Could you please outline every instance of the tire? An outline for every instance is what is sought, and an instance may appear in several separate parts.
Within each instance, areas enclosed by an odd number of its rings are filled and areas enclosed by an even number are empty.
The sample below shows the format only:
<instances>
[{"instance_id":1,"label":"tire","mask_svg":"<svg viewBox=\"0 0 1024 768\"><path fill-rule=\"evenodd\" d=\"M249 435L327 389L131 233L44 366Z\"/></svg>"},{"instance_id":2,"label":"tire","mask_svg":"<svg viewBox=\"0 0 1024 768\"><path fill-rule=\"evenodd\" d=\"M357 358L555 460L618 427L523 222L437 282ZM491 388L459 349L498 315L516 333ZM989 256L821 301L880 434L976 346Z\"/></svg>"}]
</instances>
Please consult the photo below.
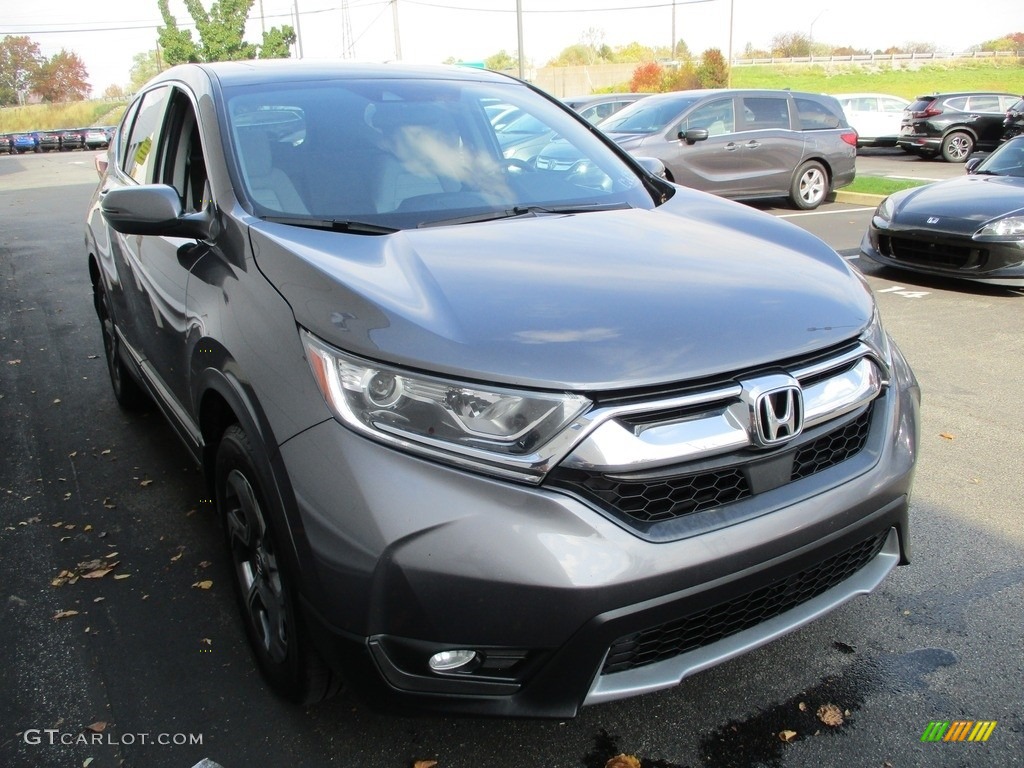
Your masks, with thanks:
<instances>
[{"instance_id":1,"label":"tire","mask_svg":"<svg viewBox=\"0 0 1024 768\"><path fill-rule=\"evenodd\" d=\"M941 146L941 153L945 161L953 163L965 163L972 153L974 149L975 143L973 137L968 133L961 131L954 131L944 137Z\"/></svg>"},{"instance_id":2,"label":"tire","mask_svg":"<svg viewBox=\"0 0 1024 768\"><path fill-rule=\"evenodd\" d=\"M107 295L105 290L99 282L94 290L94 304L100 323L108 372L115 398L121 408L127 411L140 411L147 410L152 406L152 402L145 390L133 376L121 357L120 343Z\"/></svg>"},{"instance_id":3,"label":"tire","mask_svg":"<svg viewBox=\"0 0 1024 768\"><path fill-rule=\"evenodd\" d=\"M827 174L823 165L816 161L808 161L799 167L792 181L790 193L790 198L795 207L801 210L811 210L816 208L824 201L829 189L829 182Z\"/></svg>"},{"instance_id":4,"label":"tire","mask_svg":"<svg viewBox=\"0 0 1024 768\"><path fill-rule=\"evenodd\" d=\"M297 604L289 566L276 531L259 470L259 453L245 431L235 423L226 429L217 448L214 485L217 508L224 525L227 546L235 577L235 590L250 646L265 679L278 694L300 705L312 704L333 696L341 687L339 676L330 669L312 646L296 611Z\"/></svg>"}]
</instances>

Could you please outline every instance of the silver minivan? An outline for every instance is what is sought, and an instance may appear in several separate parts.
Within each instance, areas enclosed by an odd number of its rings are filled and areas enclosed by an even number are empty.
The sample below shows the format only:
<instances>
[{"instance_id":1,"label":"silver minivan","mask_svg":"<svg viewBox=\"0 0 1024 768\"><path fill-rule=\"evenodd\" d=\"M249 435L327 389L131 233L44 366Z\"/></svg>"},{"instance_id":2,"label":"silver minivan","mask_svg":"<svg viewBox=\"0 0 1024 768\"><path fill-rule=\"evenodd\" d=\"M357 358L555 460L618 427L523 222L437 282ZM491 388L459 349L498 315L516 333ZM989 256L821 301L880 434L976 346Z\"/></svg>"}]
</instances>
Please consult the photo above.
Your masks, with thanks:
<instances>
[{"instance_id":1,"label":"silver minivan","mask_svg":"<svg viewBox=\"0 0 1024 768\"><path fill-rule=\"evenodd\" d=\"M777 90L724 89L684 91L653 95L626 108L600 124L601 130L634 156L656 157L665 164L668 180L733 199L788 197L798 209L813 209L822 203L828 193L849 184L854 180L857 134L849 125L837 100L825 95Z\"/></svg>"}]
</instances>

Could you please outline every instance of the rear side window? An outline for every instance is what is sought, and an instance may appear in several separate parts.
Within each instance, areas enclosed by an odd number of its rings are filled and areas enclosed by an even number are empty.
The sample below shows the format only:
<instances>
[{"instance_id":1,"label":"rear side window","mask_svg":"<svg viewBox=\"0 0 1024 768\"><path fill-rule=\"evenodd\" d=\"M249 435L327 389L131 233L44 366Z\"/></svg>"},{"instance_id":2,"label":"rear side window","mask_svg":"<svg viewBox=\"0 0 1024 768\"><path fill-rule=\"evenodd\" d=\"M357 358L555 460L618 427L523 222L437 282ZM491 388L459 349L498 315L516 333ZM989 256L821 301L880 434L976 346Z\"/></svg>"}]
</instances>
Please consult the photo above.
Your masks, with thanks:
<instances>
[{"instance_id":1,"label":"rear side window","mask_svg":"<svg viewBox=\"0 0 1024 768\"><path fill-rule=\"evenodd\" d=\"M169 88L161 87L148 92L143 98L130 132L122 162L122 170L140 184L148 183L152 180L155 163L157 135L162 123Z\"/></svg>"},{"instance_id":2,"label":"rear side window","mask_svg":"<svg viewBox=\"0 0 1024 768\"><path fill-rule=\"evenodd\" d=\"M819 130L839 128L843 125L843 120L825 104L816 100L802 97L794 97L800 121L800 130ZM871 99L871 106L875 107L875 100Z\"/></svg>"},{"instance_id":3,"label":"rear side window","mask_svg":"<svg viewBox=\"0 0 1024 768\"><path fill-rule=\"evenodd\" d=\"M947 108L963 111L966 109L967 103L967 97L958 97L954 98L948 99L944 103Z\"/></svg>"},{"instance_id":4,"label":"rear side window","mask_svg":"<svg viewBox=\"0 0 1024 768\"><path fill-rule=\"evenodd\" d=\"M790 129L789 104L787 97L745 97L743 101L745 107L746 123L742 130L785 129Z\"/></svg>"},{"instance_id":5,"label":"rear side window","mask_svg":"<svg viewBox=\"0 0 1024 768\"><path fill-rule=\"evenodd\" d=\"M983 96L972 96L969 100L969 109L972 111L993 113L1003 111L1000 106L999 97L994 95L987 95Z\"/></svg>"}]
</instances>

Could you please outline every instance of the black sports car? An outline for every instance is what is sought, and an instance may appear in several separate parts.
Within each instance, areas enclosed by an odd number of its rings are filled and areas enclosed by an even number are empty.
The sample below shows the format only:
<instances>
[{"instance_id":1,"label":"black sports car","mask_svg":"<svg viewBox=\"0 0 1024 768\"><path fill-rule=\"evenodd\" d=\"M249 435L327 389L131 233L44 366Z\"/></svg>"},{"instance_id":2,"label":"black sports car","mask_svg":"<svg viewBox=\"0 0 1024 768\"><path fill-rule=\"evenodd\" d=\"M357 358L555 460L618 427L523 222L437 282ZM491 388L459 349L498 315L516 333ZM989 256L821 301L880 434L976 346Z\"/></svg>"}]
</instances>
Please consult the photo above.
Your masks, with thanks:
<instances>
[{"instance_id":1,"label":"black sports car","mask_svg":"<svg viewBox=\"0 0 1024 768\"><path fill-rule=\"evenodd\" d=\"M924 273L962 278L1002 285L1024 286L1024 135L1009 140L984 159L972 159L966 166L967 176L898 192L888 197L878 206L861 244L861 255L881 264Z\"/></svg>"}]
</instances>

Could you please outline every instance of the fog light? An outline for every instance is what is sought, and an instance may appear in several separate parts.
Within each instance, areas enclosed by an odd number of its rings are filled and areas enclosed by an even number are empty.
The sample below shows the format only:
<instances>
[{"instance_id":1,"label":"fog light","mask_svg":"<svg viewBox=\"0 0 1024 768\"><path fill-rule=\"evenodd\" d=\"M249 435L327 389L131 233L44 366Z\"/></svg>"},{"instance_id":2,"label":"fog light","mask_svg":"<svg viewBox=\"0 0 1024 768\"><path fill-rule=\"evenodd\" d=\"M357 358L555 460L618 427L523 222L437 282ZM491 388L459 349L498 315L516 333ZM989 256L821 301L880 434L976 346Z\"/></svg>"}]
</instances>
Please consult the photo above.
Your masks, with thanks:
<instances>
[{"instance_id":1,"label":"fog light","mask_svg":"<svg viewBox=\"0 0 1024 768\"><path fill-rule=\"evenodd\" d=\"M471 664L477 657L477 652L470 650L449 650L437 653L430 657L428 664L431 670L435 672L451 672L460 670Z\"/></svg>"}]
</instances>

